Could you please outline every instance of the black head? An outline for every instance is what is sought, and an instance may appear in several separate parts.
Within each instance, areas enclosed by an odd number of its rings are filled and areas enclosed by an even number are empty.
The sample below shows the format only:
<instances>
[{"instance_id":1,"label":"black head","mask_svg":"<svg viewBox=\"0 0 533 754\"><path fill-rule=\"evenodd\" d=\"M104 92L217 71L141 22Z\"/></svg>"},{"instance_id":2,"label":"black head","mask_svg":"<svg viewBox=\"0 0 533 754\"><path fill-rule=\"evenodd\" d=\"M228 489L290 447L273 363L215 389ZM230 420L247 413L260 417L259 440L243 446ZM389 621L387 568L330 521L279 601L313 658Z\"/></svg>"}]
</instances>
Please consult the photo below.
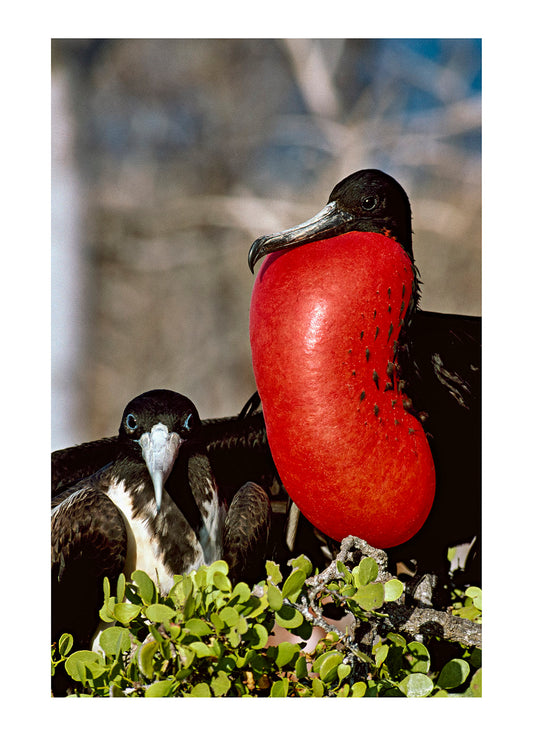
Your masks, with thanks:
<instances>
[{"instance_id":1,"label":"black head","mask_svg":"<svg viewBox=\"0 0 533 754\"><path fill-rule=\"evenodd\" d=\"M123 453L133 462L144 463L153 483L157 513L160 511L163 497L163 487L171 472L177 459L181 446L186 442L194 439L200 429L201 423L195 406L187 397L169 390L153 390L136 397L125 408L119 431L119 437L122 442Z\"/></svg>"},{"instance_id":2,"label":"black head","mask_svg":"<svg viewBox=\"0 0 533 754\"><path fill-rule=\"evenodd\" d=\"M409 200L405 191L395 179L380 170L366 169L354 173L344 179L335 186L324 209L308 221L284 231L257 239L250 249L248 259L251 271L260 258L275 251L285 250L316 241L353 231L376 232L393 237L400 243L412 260L412 241L411 212Z\"/></svg>"},{"instance_id":3,"label":"black head","mask_svg":"<svg viewBox=\"0 0 533 754\"><path fill-rule=\"evenodd\" d=\"M353 219L353 226L349 229L354 230L383 233L395 237L412 259L412 241L411 210L408 197L404 189L395 179L383 172L375 169L365 169L352 174L337 184L329 196L328 203L335 203L339 209L351 215Z\"/></svg>"},{"instance_id":4,"label":"black head","mask_svg":"<svg viewBox=\"0 0 533 754\"><path fill-rule=\"evenodd\" d=\"M119 436L124 439L138 441L144 433L151 430L154 425L161 423L165 425L169 432L174 432L179 435L182 440L188 440L195 437L200 428L201 424L197 409L190 399L183 395L170 390L158 389L143 393L130 401L124 410L119 431Z\"/></svg>"}]
</instances>

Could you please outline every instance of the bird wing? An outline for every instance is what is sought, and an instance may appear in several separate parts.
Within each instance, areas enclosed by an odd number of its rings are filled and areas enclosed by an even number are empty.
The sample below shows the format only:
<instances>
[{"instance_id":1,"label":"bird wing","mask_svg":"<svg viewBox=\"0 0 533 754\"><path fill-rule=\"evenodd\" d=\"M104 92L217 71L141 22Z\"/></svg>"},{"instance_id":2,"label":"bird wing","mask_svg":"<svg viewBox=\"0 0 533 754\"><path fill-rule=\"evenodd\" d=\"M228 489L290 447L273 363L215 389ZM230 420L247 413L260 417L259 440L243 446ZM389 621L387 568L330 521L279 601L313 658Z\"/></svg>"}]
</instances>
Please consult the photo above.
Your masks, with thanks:
<instances>
[{"instance_id":1,"label":"bird wing","mask_svg":"<svg viewBox=\"0 0 533 754\"><path fill-rule=\"evenodd\" d=\"M271 508L269 499L263 488L253 482L248 482L241 487L232 500L224 525L223 538L223 548L224 558L229 566L229 576L233 583L243 581L252 584L264 578L264 565L271 523Z\"/></svg>"},{"instance_id":2,"label":"bird wing","mask_svg":"<svg viewBox=\"0 0 533 754\"><path fill-rule=\"evenodd\" d=\"M52 639L56 641L63 632L70 632L79 646L88 645L98 625L98 613L103 601L102 583L105 575L109 578L113 587L124 566L127 553L127 532L125 523L120 512L107 495L87 482L78 485L52 501L51 541L52 571Z\"/></svg>"},{"instance_id":3,"label":"bird wing","mask_svg":"<svg viewBox=\"0 0 533 754\"><path fill-rule=\"evenodd\" d=\"M116 458L119 446L119 439L117 435L112 437L104 438L63 449L55 451L51 454L52 470L52 496L56 496L60 493L68 489L81 480L90 476Z\"/></svg>"}]
</instances>

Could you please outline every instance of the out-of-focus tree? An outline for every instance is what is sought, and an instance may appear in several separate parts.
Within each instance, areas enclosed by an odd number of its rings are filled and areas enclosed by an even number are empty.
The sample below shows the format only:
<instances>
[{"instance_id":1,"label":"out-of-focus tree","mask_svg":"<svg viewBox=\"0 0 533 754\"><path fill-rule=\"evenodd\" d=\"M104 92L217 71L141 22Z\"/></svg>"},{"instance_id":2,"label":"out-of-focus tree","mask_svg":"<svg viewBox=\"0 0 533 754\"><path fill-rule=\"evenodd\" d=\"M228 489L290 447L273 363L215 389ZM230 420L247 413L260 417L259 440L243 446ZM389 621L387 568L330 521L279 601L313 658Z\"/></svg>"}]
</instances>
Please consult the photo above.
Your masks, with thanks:
<instances>
[{"instance_id":1,"label":"out-of-focus tree","mask_svg":"<svg viewBox=\"0 0 533 754\"><path fill-rule=\"evenodd\" d=\"M164 386L190 395L203 417L235 414L255 388L248 341L248 308L253 279L245 262L249 245L258 236L303 221L322 207L335 183L355 170L375 166L397 177L409 194L413 210L415 257L423 279L423 308L464 313L480 313L481 154L481 44L479 40L266 39L77 40L53 40L53 382L54 448L116 432L123 406L134 394Z\"/></svg>"}]
</instances>

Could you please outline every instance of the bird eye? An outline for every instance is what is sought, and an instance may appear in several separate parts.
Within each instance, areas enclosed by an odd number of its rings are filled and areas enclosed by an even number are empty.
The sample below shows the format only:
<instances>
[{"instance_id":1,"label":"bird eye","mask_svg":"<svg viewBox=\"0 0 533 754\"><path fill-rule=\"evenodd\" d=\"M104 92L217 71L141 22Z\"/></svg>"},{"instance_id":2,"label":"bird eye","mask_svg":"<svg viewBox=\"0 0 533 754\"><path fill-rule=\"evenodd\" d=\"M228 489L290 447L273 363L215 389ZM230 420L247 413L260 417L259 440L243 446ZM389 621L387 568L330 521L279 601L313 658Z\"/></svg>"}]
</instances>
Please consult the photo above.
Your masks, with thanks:
<instances>
[{"instance_id":1,"label":"bird eye","mask_svg":"<svg viewBox=\"0 0 533 754\"><path fill-rule=\"evenodd\" d=\"M192 429L192 425L193 415L191 412L186 418L183 424L183 428L189 433Z\"/></svg>"},{"instance_id":2,"label":"bird eye","mask_svg":"<svg viewBox=\"0 0 533 754\"><path fill-rule=\"evenodd\" d=\"M125 420L126 427L131 431L135 430L138 427L136 417L132 414L128 414Z\"/></svg>"},{"instance_id":3,"label":"bird eye","mask_svg":"<svg viewBox=\"0 0 533 754\"><path fill-rule=\"evenodd\" d=\"M378 206L378 197L375 195L370 195L362 198L361 203L362 208L367 211L370 211L374 209Z\"/></svg>"}]
</instances>

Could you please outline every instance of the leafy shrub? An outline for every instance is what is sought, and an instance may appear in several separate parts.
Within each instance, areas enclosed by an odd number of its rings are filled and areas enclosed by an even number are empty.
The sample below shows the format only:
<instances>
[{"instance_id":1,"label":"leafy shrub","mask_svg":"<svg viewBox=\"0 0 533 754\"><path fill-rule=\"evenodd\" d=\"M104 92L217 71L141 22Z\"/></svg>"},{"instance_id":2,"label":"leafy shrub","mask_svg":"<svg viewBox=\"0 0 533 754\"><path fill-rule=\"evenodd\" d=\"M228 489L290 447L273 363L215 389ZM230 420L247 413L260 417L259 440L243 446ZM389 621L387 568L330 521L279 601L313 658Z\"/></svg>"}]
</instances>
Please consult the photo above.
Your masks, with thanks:
<instances>
[{"instance_id":1,"label":"leafy shrub","mask_svg":"<svg viewBox=\"0 0 533 754\"><path fill-rule=\"evenodd\" d=\"M115 596L110 594L109 581L104 583L104 603L99 616L111 625L100 634L101 653L85 650L72 652L72 636L64 634L52 652L52 674L61 663L80 689L75 695L91 696L200 697L247 696L294 697L377 697L384 696L417 697L457 695L481 696L481 650L436 638L424 643L420 635L415 640L404 631L387 630L388 610L404 601L404 585L397 578L383 578L383 571L373 557L364 557L351 570L340 559L322 574L311 575L312 564L304 555L292 561L292 571L284 581L276 563L267 562L265 579L253 591L244 583L230 584L227 564L221 560L190 574L177 576L168 595L164 597L144 571L135 571L129 583L121 575ZM480 620L480 590L467 594L454 593L454 609L459 617ZM324 618L327 602L350 612L355 624L343 633ZM295 640L268 645L275 623L291 632ZM311 652L304 649L315 625L321 626L326 633ZM441 645L447 645L448 653L440 652Z\"/></svg>"}]
</instances>

